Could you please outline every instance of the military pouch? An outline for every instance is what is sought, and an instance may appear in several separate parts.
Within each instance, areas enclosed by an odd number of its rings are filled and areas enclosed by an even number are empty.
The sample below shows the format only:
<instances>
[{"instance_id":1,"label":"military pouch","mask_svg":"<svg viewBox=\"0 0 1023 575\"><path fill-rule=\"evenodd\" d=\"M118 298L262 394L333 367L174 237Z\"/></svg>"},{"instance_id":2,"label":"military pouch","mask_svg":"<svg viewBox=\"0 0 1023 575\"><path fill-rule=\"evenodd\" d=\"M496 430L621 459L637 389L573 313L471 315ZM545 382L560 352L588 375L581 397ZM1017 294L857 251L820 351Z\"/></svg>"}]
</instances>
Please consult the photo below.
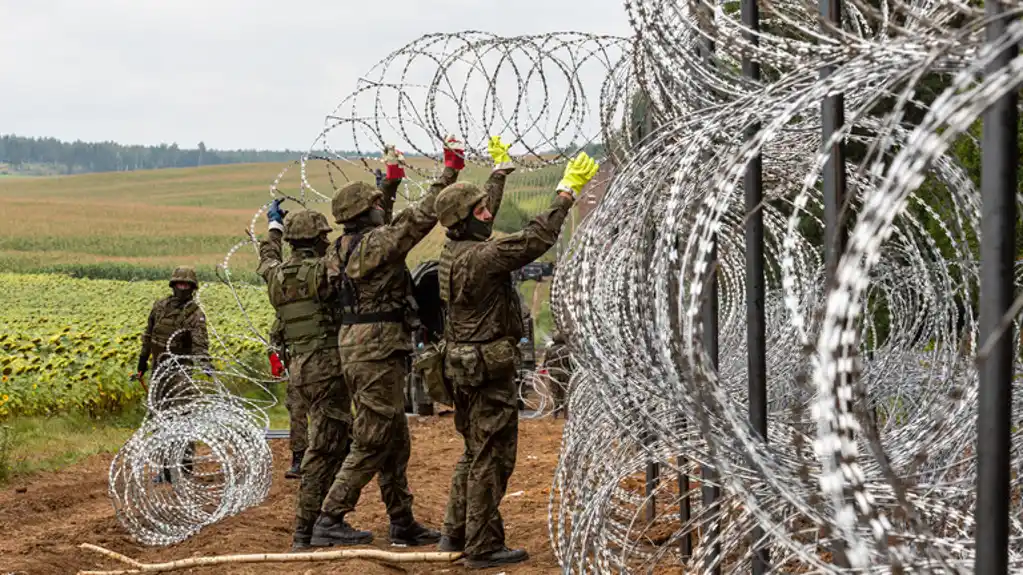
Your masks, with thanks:
<instances>
[{"instance_id":1,"label":"military pouch","mask_svg":"<svg viewBox=\"0 0 1023 575\"><path fill-rule=\"evenodd\" d=\"M454 405L452 396L453 394L448 383L445 379L444 369L446 346L443 340L436 344L430 344L426 346L424 351L419 354L413 362L412 370L419 374L430 397L436 402L447 405Z\"/></svg>"},{"instance_id":2,"label":"military pouch","mask_svg":"<svg viewBox=\"0 0 1023 575\"><path fill-rule=\"evenodd\" d=\"M514 376L518 371L521 360L518 349L508 338L504 338L481 346L480 350L485 367L487 379L503 379Z\"/></svg>"},{"instance_id":3,"label":"military pouch","mask_svg":"<svg viewBox=\"0 0 1023 575\"><path fill-rule=\"evenodd\" d=\"M483 359L477 346L471 345L455 345L448 348L445 357L444 367L446 375L458 386L475 387L483 384L485 373Z\"/></svg>"}]
</instances>

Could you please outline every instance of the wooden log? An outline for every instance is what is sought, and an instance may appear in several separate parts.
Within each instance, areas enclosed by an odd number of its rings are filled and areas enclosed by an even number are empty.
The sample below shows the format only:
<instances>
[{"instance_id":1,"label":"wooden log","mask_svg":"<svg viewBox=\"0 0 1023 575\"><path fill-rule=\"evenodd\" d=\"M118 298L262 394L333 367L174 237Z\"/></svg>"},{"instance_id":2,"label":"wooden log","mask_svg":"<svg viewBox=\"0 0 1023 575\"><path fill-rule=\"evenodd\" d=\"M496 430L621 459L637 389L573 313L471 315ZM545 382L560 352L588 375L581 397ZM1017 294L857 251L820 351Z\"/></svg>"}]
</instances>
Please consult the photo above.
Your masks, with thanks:
<instances>
[{"instance_id":1,"label":"wooden log","mask_svg":"<svg viewBox=\"0 0 1023 575\"><path fill-rule=\"evenodd\" d=\"M459 552L390 552L377 549L346 549L314 552L249 554L197 557L162 563L145 564L123 555L101 547L86 543L79 545L81 549L95 552L131 566L129 569L101 571L79 571L77 575L123 575L139 573L165 572L191 568L228 564L289 562L328 561L343 559L368 559L396 563L425 562L454 562L463 555Z\"/></svg>"}]
</instances>

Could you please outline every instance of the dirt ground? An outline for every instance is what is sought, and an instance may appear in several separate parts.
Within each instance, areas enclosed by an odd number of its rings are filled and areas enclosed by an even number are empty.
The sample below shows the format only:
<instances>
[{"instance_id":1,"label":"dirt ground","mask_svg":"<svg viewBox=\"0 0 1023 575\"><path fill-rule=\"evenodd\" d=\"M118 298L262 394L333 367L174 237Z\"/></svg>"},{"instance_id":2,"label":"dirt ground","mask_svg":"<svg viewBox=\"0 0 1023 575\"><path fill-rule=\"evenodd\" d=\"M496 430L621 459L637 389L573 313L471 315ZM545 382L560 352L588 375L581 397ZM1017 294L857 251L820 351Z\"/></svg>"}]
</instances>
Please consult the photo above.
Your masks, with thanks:
<instances>
[{"instance_id":1,"label":"dirt ground","mask_svg":"<svg viewBox=\"0 0 1023 575\"><path fill-rule=\"evenodd\" d=\"M119 569L122 565L78 548L81 543L93 543L144 562L164 562L196 556L289 551L298 481L282 477L290 458L286 440L273 440L274 476L270 495L263 504L207 528L187 541L165 548L145 548L132 541L115 517L107 492L107 475L112 455L96 456L60 472L42 473L23 480L17 480L0 491L0 574L61 575L84 570ZM509 547L527 549L531 557L525 564L487 570L480 573L558 573L558 568L548 540L547 519L548 494L560 446L562 420L543 419L521 421L517 466L502 507ZM443 519L451 472L463 448L450 416L409 419L414 446L408 473L418 519L438 529ZM461 561L453 564L390 564L359 560L206 567L176 573L220 574L281 573L356 573L363 575L402 573L466 573ZM357 511L350 516L350 522L358 528L371 529L376 537L370 547L401 552L387 543L387 520L375 481L364 490Z\"/></svg>"}]
</instances>

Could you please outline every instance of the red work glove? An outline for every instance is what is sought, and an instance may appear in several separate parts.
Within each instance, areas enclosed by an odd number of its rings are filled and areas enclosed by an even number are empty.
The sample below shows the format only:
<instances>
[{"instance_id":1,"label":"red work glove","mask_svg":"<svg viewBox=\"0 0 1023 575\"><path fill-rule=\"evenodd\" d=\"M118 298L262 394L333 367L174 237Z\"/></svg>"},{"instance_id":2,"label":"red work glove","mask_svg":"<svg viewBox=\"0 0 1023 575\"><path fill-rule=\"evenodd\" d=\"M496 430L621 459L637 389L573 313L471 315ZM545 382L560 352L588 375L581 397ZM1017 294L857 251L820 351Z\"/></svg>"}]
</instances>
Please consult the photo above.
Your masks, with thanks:
<instances>
[{"instance_id":1,"label":"red work glove","mask_svg":"<svg viewBox=\"0 0 1023 575\"><path fill-rule=\"evenodd\" d=\"M444 160L445 166L457 170L461 170L465 167L464 154L464 146L452 134L445 137Z\"/></svg>"},{"instance_id":2,"label":"red work glove","mask_svg":"<svg viewBox=\"0 0 1023 575\"><path fill-rule=\"evenodd\" d=\"M404 158L403 154L392 145L385 147L384 159L386 167L386 178L392 180L405 178L405 172L401 162Z\"/></svg>"},{"instance_id":3,"label":"red work glove","mask_svg":"<svg viewBox=\"0 0 1023 575\"><path fill-rule=\"evenodd\" d=\"M278 356L275 352L270 352L269 357L271 368L271 372L274 377L280 377L284 373L284 369L283 365Z\"/></svg>"}]
</instances>

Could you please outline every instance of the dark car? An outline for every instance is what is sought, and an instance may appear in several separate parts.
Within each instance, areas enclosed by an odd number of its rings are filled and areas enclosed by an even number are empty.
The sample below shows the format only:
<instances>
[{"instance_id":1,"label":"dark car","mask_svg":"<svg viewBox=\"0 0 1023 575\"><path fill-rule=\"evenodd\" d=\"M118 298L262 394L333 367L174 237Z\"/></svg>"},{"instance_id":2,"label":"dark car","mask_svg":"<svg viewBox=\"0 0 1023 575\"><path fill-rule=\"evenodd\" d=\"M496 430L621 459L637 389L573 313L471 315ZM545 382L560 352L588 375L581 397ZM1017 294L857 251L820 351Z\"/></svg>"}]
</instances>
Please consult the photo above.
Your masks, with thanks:
<instances>
[{"instance_id":1,"label":"dark car","mask_svg":"<svg viewBox=\"0 0 1023 575\"><path fill-rule=\"evenodd\" d=\"M532 280L537 281L542 281L543 277L543 265L538 262L533 262L523 266L520 270L520 281Z\"/></svg>"}]
</instances>

